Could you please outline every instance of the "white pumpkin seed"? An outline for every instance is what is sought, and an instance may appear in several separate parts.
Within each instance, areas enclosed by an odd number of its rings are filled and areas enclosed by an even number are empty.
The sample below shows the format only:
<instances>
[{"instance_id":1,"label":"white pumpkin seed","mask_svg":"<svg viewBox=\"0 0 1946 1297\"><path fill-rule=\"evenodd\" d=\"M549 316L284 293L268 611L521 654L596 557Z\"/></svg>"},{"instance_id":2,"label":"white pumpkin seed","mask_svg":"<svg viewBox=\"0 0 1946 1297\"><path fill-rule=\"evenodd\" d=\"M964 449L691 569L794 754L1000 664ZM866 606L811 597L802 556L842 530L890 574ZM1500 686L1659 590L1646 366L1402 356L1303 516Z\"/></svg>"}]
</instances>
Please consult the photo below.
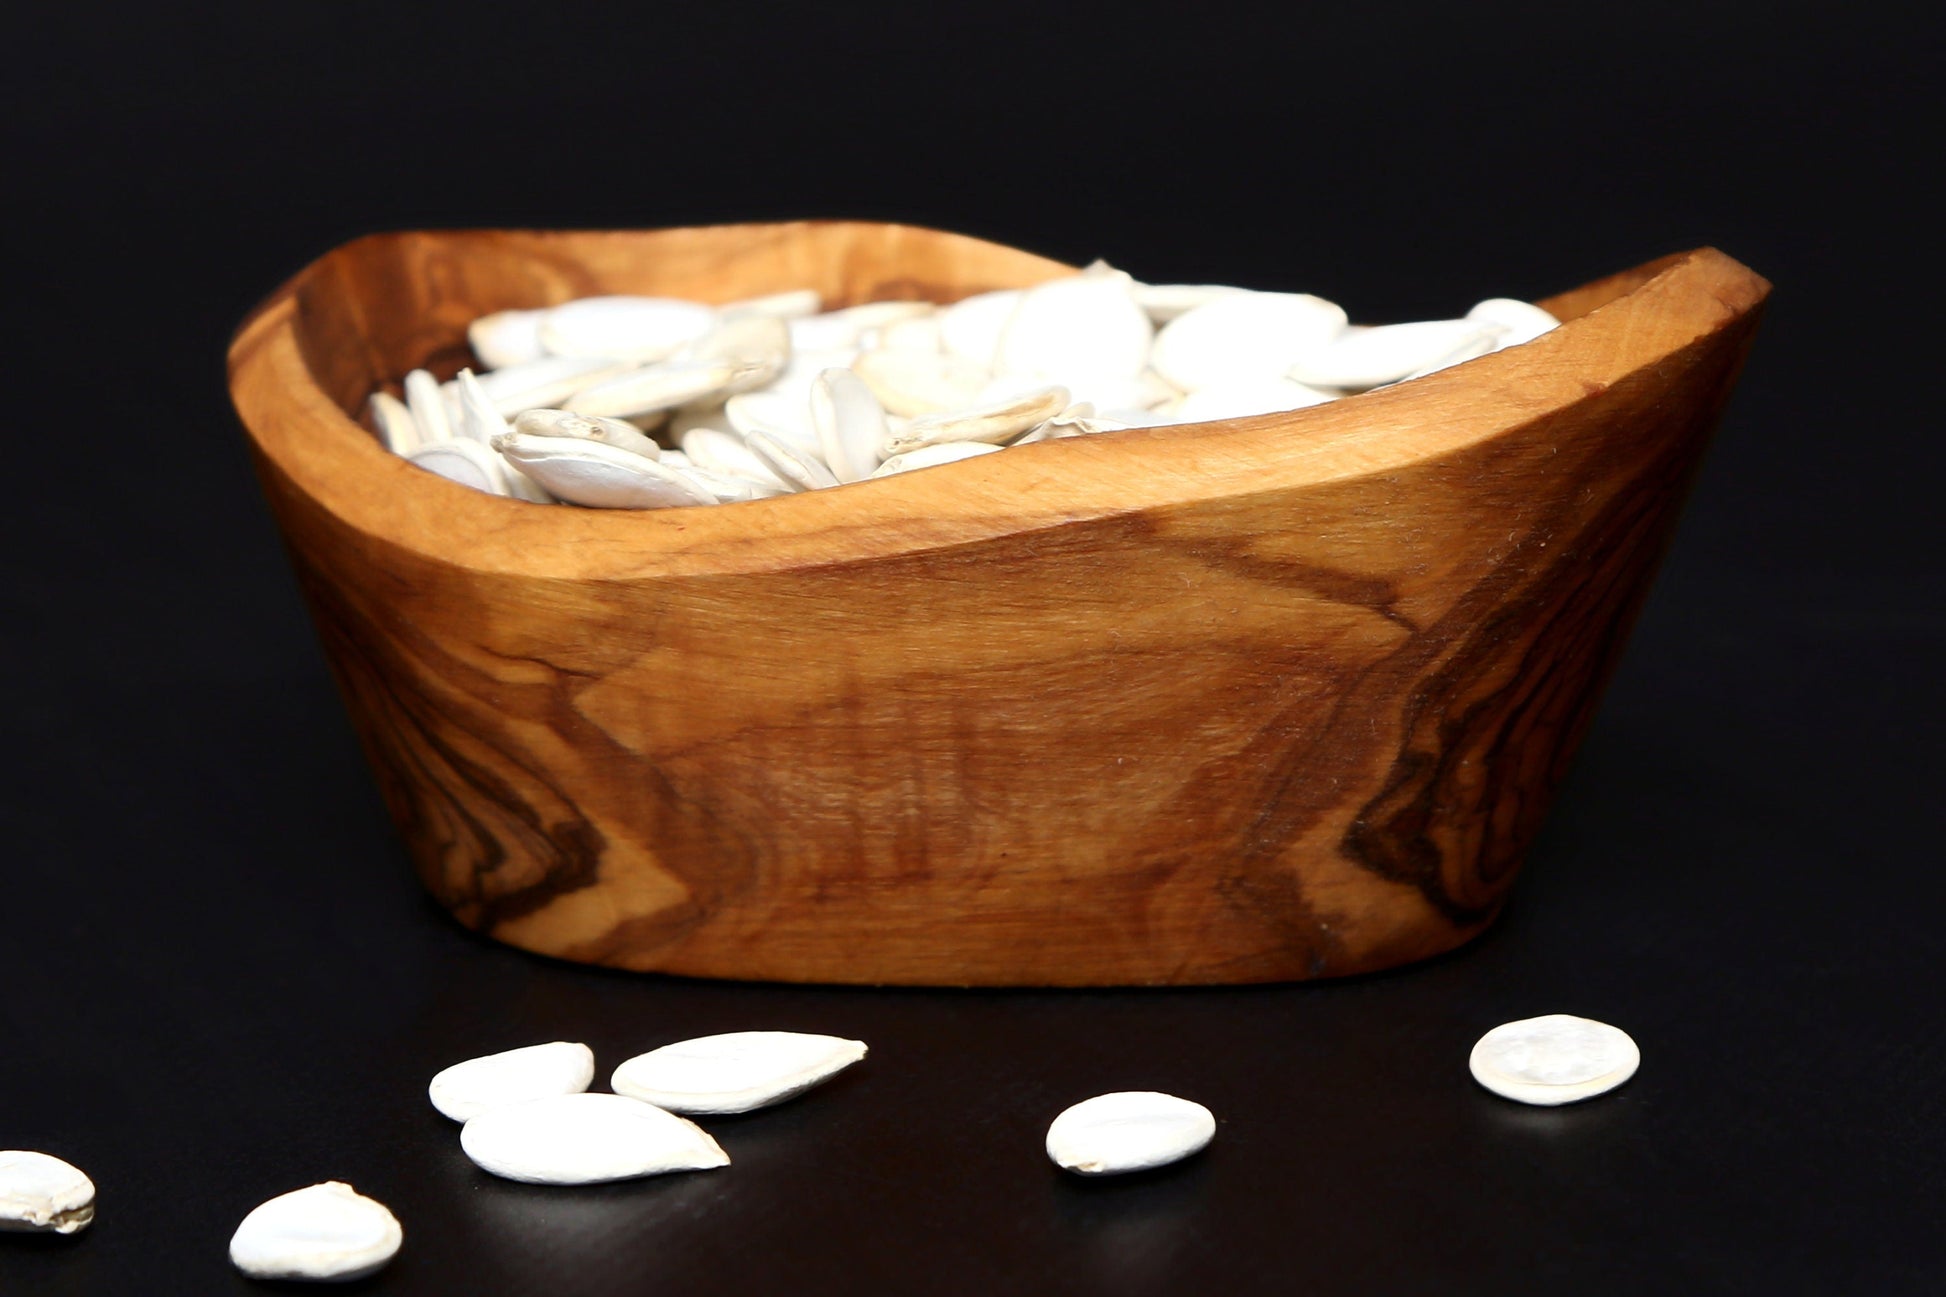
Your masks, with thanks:
<instances>
[{"instance_id":1,"label":"white pumpkin seed","mask_svg":"<svg viewBox=\"0 0 1946 1297\"><path fill-rule=\"evenodd\" d=\"M1641 1061L1638 1047L1626 1033L1608 1024L1563 1013L1505 1023L1486 1033L1474 1046L1468 1061L1472 1076L1484 1087L1504 1097L1533 1105L1553 1106L1593 1097L1618 1087L1634 1075Z\"/></svg>"},{"instance_id":2,"label":"white pumpkin seed","mask_svg":"<svg viewBox=\"0 0 1946 1297\"><path fill-rule=\"evenodd\" d=\"M710 333L683 351L682 358L696 361L718 360L738 365L742 373L723 389L727 393L754 390L774 382L785 372L792 354L788 329L784 321L771 317L754 315L722 322Z\"/></svg>"},{"instance_id":3,"label":"white pumpkin seed","mask_svg":"<svg viewBox=\"0 0 1946 1297\"><path fill-rule=\"evenodd\" d=\"M657 443L630 424L620 420L556 409L534 409L524 411L516 417L512 430L537 437L576 437L630 451L650 459L660 459L663 453Z\"/></svg>"},{"instance_id":4,"label":"white pumpkin seed","mask_svg":"<svg viewBox=\"0 0 1946 1297\"><path fill-rule=\"evenodd\" d=\"M542 310L505 310L474 319L467 331L469 344L482 365L489 369L500 369L538 359L547 353L539 335L539 325L546 312Z\"/></svg>"},{"instance_id":5,"label":"white pumpkin seed","mask_svg":"<svg viewBox=\"0 0 1946 1297\"><path fill-rule=\"evenodd\" d=\"M779 1031L747 1031L701 1037L667 1045L627 1060L612 1074L611 1085L615 1092L679 1113L741 1113L781 1102L825 1081L864 1057L868 1049L863 1042L825 1035Z\"/></svg>"},{"instance_id":6,"label":"white pumpkin seed","mask_svg":"<svg viewBox=\"0 0 1946 1297\"><path fill-rule=\"evenodd\" d=\"M1492 331L1473 343L1446 356L1437 361L1407 375L1399 381L1406 382L1454 366L1490 353L1498 348L1499 331L1497 326L1491 326Z\"/></svg>"},{"instance_id":7,"label":"white pumpkin seed","mask_svg":"<svg viewBox=\"0 0 1946 1297\"><path fill-rule=\"evenodd\" d=\"M1219 297L1190 310L1164 326L1156 336L1150 362L1161 377L1186 392L1230 382L1282 377L1297 360L1333 340L1348 322L1343 308L1312 295L1293 293L1243 293Z\"/></svg>"},{"instance_id":8,"label":"white pumpkin seed","mask_svg":"<svg viewBox=\"0 0 1946 1297\"><path fill-rule=\"evenodd\" d=\"M968 409L914 418L904 430L886 438L881 453L887 458L922 447L955 441L1006 442L1058 414L1071 403L1067 389L1057 386L1040 386L1012 398Z\"/></svg>"},{"instance_id":9,"label":"white pumpkin seed","mask_svg":"<svg viewBox=\"0 0 1946 1297\"><path fill-rule=\"evenodd\" d=\"M679 408L671 413L667 429L670 439L679 443L682 437L692 430L703 429L713 429L734 436L740 436L730 423L723 405L706 403Z\"/></svg>"},{"instance_id":10,"label":"white pumpkin seed","mask_svg":"<svg viewBox=\"0 0 1946 1297\"><path fill-rule=\"evenodd\" d=\"M1184 395L1150 370L1146 369L1133 378L1098 379L1085 383L1066 384L1076 400L1085 400L1100 408L1152 408L1168 401L1179 399Z\"/></svg>"},{"instance_id":11,"label":"white pumpkin seed","mask_svg":"<svg viewBox=\"0 0 1946 1297\"><path fill-rule=\"evenodd\" d=\"M1087 402L1078 402L1009 444L1011 448L1048 440L1061 439L1123 429L1131 425L1119 421L1098 416L1092 404Z\"/></svg>"},{"instance_id":12,"label":"white pumpkin seed","mask_svg":"<svg viewBox=\"0 0 1946 1297\"><path fill-rule=\"evenodd\" d=\"M1145 1170L1181 1160L1207 1147L1215 1132L1214 1114L1201 1104L1159 1092L1118 1092L1092 1097L1065 1110L1051 1123L1046 1136L1046 1154L1060 1167L1084 1175L1105 1175Z\"/></svg>"},{"instance_id":13,"label":"white pumpkin seed","mask_svg":"<svg viewBox=\"0 0 1946 1297\"><path fill-rule=\"evenodd\" d=\"M502 459L486 446L469 439L449 439L420 446L406 457L409 461L450 481L493 495L511 495L511 488Z\"/></svg>"},{"instance_id":14,"label":"white pumpkin seed","mask_svg":"<svg viewBox=\"0 0 1946 1297\"><path fill-rule=\"evenodd\" d=\"M671 298L613 295L582 298L548 309L537 327L538 337L549 353L558 356L599 356L631 361L639 365L662 360L707 333L717 321L714 309L694 302Z\"/></svg>"},{"instance_id":15,"label":"white pumpkin seed","mask_svg":"<svg viewBox=\"0 0 1946 1297\"><path fill-rule=\"evenodd\" d=\"M995 367L1001 334L1024 295L1026 290L1004 289L972 295L944 308L940 316L941 341L947 351L989 371Z\"/></svg>"},{"instance_id":16,"label":"white pumpkin seed","mask_svg":"<svg viewBox=\"0 0 1946 1297\"><path fill-rule=\"evenodd\" d=\"M837 350L856 347L863 326L842 311L836 311L791 319L788 323L791 344L794 352Z\"/></svg>"},{"instance_id":17,"label":"white pumpkin seed","mask_svg":"<svg viewBox=\"0 0 1946 1297\"><path fill-rule=\"evenodd\" d=\"M639 454L585 438L538 436L516 432L496 438L493 446L514 465L561 499L590 507L650 509L717 503L712 495L689 480L680 471Z\"/></svg>"},{"instance_id":18,"label":"white pumpkin seed","mask_svg":"<svg viewBox=\"0 0 1946 1297\"><path fill-rule=\"evenodd\" d=\"M685 476L711 494L718 503L731 503L765 498L790 492L790 487L767 480L758 480L738 474L724 473L705 466L691 464L680 452L665 452L663 459L664 464L672 463L679 458L683 461L679 467ZM767 478L774 478L774 474L767 474Z\"/></svg>"},{"instance_id":19,"label":"white pumpkin seed","mask_svg":"<svg viewBox=\"0 0 1946 1297\"><path fill-rule=\"evenodd\" d=\"M416 369L406 375L402 384L406 404L419 434L419 445L425 446L451 439L456 434L449 422L446 405L438 382L428 370Z\"/></svg>"},{"instance_id":20,"label":"white pumpkin seed","mask_svg":"<svg viewBox=\"0 0 1946 1297\"><path fill-rule=\"evenodd\" d=\"M871 477L880 478L957 461L999 451L1004 447L990 443L972 442L952 442L922 447L893 456L883 461Z\"/></svg>"},{"instance_id":21,"label":"white pumpkin seed","mask_svg":"<svg viewBox=\"0 0 1946 1297\"><path fill-rule=\"evenodd\" d=\"M468 438L489 445L494 437L510 430L505 418L500 415L470 369L462 369L455 380L459 407L459 419L454 426L454 435Z\"/></svg>"},{"instance_id":22,"label":"white pumpkin seed","mask_svg":"<svg viewBox=\"0 0 1946 1297\"><path fill-rule=\"evenodd\" d=\"M1045 381L1080 384L1134 379L1147 364L1154 331L1148 317L1129 295L1133 280L1123 272L1106 270L1043 283L1026 292L1001 331L994 368L1003 373L1035 376Z\"/></svg>"},{"instance_id":23,"label":"white pumpkin seed","mask_svg":"<svg viewBox=\"0 0 1946 1297\"><path fill-rule=\"evenodd\" d=\"M401 401L382 391L376 391L370 396L369 407L372 422L383 444L395 454L406 455L420 444L418 429L407 406Z\"/></svg>"},{"instance_id":24,"label":"white pumpkin seed","mask_svg":"<svg viewBox=\"0 0 1946 1297\"><path fill-rule=\"evenodd\" d=\"M810 413L808 383L801 396L788 396L773 390L741 394L729 398L722 409L730 425L739 435L760 431L799 449L815 454L822 454L818 434Z\"/></svg>"},{"instance_id":25,"label":"white pumpkin seed","mask_svg":"<svg viewBox=\"0 0 1946 1297\"><path fill-rule=\"evenodd\" d=\"M936 351L887 349L863 353L851 366L889 413L910 417L962 407L973 402L990 379L987 372L960 357Z\"/></svg>"},{"instance_id":26,"label":"white pumpkin seed","mask_svg":"<svg viewBox=\"0 0 1946 1297\"><path fill-rule=\"evenodd\" d=\"M862 354L858 348L848 347L835 349L794 351L790 362L782 373L758 393L797 403L807 412L810 387L825 369L850 367Z\"/></svg>"},{"instance_id":27,"label":"white pumpkin seed","mask_svg":"<svg viewBox=\"0 0 1946 1297\"><path fill-rule=\"evenodd\" d=\"M557 407L581 389L634 369L629 363L608 358L580 356L548 356L478 376L479 384L503 417L511 418L527 409Z\"/></svg>"},{"instance_id":28,"label":"white pumpkin seed","mask_svg":"<svg viewBox=\"0 0 1946 1297\"><path fill-rule=\"evenodd\" d=\"M772 487L781 492L795 489L777 474L746 445L740 434L720 430L713 427L693 427L681 435L680 446L696 465L726 475L748 479L760 485Z\"/></svg>"},{"instance_id":29,"label":"white pumpkin seed","mask_svg":"<svg viewBox=\"0 0 1946 1297\"><path fill-rule=\"evenodd\" d=\"M1195 308L1224 297L1250 291L1240 288L1220 285L1146 284L1136 282L1131 289L1131 296L1156 325L1162 325Z\"/></svg>"},{"instance_id":30,"label":"white pumpkin seed","mask_svg":"<svg viewBox=\"0 0 1946 1297\"><path fill-rule=\"evenodd\" d=\"M229 1256L235 1267L253 1278L275 1280L351 1281L374 1273L391 1261L402 1245L402 1228L393 1213L382 1204L355 1191L349 1184L334 1181L314 1185L269 1199L245 1216L229 1243Z\"/></svg>"},{"instance_id":31,"label":"white pumpkin seed","mask_svg":"<svg viewBox=\"0 0 1946 1297\"><path fill-rule=\"evenodd\" d=\"M487 1172L509 1179L538 1184L589 1184L729 1165L729 1158L709 1135L687 1120L661 1108L617 1094L586 1093L561 1096L490 1109L464 1124L460 1143L467 1157Z\"/></svg>"},{"instance_id":32,"label":"white pumpkin seed","mask_svg":"<svg viewBox=\"0 0 1946 1297\"><path fill-rule=\"evenodd\" d=\"M1232 382L1205 388L1185 396L1172 414L1176 421L1186 423L1246 417L1307 407L1335 399L1332 395L1287 379L1272 378Z\"/></svg>"},{"instance_id":33,"label":"white pumpkin seed","mask_svg":"<svg viewBox=\"0 0 1946 1297\"><path fill-rule=\"evenodd\" d=\"M822 299L819 293L810 289L798 289L737 300L717 307L719 316L725 319L734 319L761 316L785 320L800 318L816 314L822 309Z\"/></svg>"},{"instance_id":34,"label":"white pumpkin seed","mask_svg":"<svg viewBox=\"0 0 1946 1297\"><path fill-rule=\"evenodd\" d=\"M856 323L861 330L880 329L896 322L935 315L940 308L930 301L901 299L883 299L861 303L845 308L840 313Z\"/></svg>"},{"instance_id":35,"label":"white pumpkin seed","mask_svg":"<svg viewBox=\"0 0 1946 1297\"><path fill-rule=\"evenodd\" d=\"M823 461L841 484L866 479L880 461L879 448L889 435L885 411L864 381L850 369L827 369L813 385L810 396L811 421L818 434Z\"/></svg>"},{"instance_id":36,"label":"white pumpkin seed","mask_svg":"<svg viewBox=\"0 0 1946 1297\"><path fill-rule=\"evenodd\" d=\"M492 1107L586 1090L594 1076L594 1054L584 1043L555 1042L518 1048L475 1058L449 1066L434 1076L427 1089L432 1106L451 1119L463 1122Z\"/></svg>"},{"instance_id":37,"label":"white pumpkin seed","mask_svg":"<svg viewBox=\"0 0 1946 1297\"><path fill-rule=\"evenodd\" d=\"M1112 423L1124 428L1169 426L1181 422L1173 413L1180 403L1172 403L1168 406L1151 409L1122 407L1101 409L1099 417L1102 421Z\"/></svg>"},{"instance_id":38,"label":"white pumpkin seed","mask_svg":"<svg viewBox=\"0 0 1946 1297\"><path fill-rule=\"evenodd\" d=\"M1494 342L1495 351L1525 343L1559 326L1559 320L1541 307L1517 299L1493 298L1478 303L1468 311L1466 318L1498 325L1505 331Z\"/></svg>"},{"instance_id":39,"label":"white pumpkin seed","mask_svg":"<svg viewBox=\"0 0 1946 1297\"><path fill-rule=\"evenodd\" d=\"M639 368L578 391L562 405L571 412L626 417L637 416L718 398L749 375L751 367L744 362L725 360L697 360L693 361L668 361Z\"/></svg>"},{"instance_id":40,"label":"white pumpkin seed","mask_svg":"<svg viewBox=\"0 0 1946 1297\"><path fill-rule=\"evenodd\" d=\"M25 1150L0 1150L0 1232L38 1232L73 1234L87 1227L94 1220L96 1189L90 1178L65 1160L43 1153Z\"/></svg>"},{"instance_id":41,"label":"white pumpkin seed","mask_svg":"<svg viewBox=\"0 0 1946 1297\"><path fill-rule=\"evenodd\" d=\"M933 303L916 301L887 300L866 303L817 315L793 319L788 323L793 350L812 351L855 348L865 331L880 328L899 320L929 315L938 309Z\"/></svg>"},{"instance_id":42,"label":"white pumpkin seed","mask_svg":"<svg viewBox=\"0 0 1946 1297\"><path fill-rule=\"evenodd\" d=\"M940 315L936 312L930 315L910 317L893 321L873 331L875 345L880 349L929 353L940 353L943 349Z\"/></svg>"},{"instance_id":43,"label":"white pumpkin seed","mask_svg":"<svg viewBox=\"0 0 1946 1297\"><path fill-rule=\"evenodd\" d=\"M456 382L461 410L461 417L456 429L464 438L490 445L494 438L511 430L484 392L470 370L461 369ZM535 503L554 503L554 497L533 479L511 464L502 461L500 468L509 496Z\"/></svg>"},{"instance_id":44,"label":"white pumpkin seed","mask_svg":"<svg viewBox=\"0 0 1946 1297\"><path fill-rule=\"evenodd\" d=\"M838 486L840 482L819 457L780 438L757 428L743 434L746 446L774 474L795 490L811 490Z\"/></svg>"},{"instance_id":45,"label":"white pumpkin seed","mask_svg":"<svg viewBox=\"0 0 1946 1297\"><path fill-rule=\"evenodd\" d=\"M1349 331L1298 359L1287 371L1287 377L1305 385L1352 389L1364 389L1400 380L1405 376L1453 361L1449 359L1465 352L1467 359L1485 353L1499 335L1501 326L1480 320L1437 320L1373 327L1353 332Z\"/></svg>"}]
</instances>

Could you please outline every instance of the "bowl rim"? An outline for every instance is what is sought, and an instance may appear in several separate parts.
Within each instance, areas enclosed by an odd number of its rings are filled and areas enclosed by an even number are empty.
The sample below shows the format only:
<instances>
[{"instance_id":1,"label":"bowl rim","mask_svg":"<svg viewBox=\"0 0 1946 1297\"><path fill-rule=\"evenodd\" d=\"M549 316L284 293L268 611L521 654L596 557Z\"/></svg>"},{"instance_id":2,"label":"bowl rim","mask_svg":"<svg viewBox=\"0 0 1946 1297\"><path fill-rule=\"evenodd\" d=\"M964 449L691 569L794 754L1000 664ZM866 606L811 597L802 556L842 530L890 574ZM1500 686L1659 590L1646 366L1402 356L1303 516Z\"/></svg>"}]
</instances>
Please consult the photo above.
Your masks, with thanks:
<instances>
[{"instance_id":1,"label":"bowl rim","mask_svg":"<svg viewBox=\"0 0 1946 1297\"><path fill-rule=\"evenodd\" d=\"M949 232L875 222L771 222L659 230L589 231L401 231L352 239L308 264L245 318L229 348L230 392L262 469L370 542L488 575L626 583L650 577L736 574L884 559L1101 519L1167 512L1280 492L1300 492L1355 478L1381 478L1494 438L1601 393L1639 369L1654 366L1759 304L1770 288L1761 277L1712 247L1675 254L1542 300L1571 313L1562 326L1534 340L1399 385L1294 411L1056 440L883 479L741 503L646 511L545 506L477 492L424 471L388 451L328 395L303 359L297 331L299 297L334 258L370 240L507 233L657 239L704 230L754 239L788 238L812 226L903 230L916 236L969 240ZM654 252L643 258L652 291ZM1079 269L1048 260L1054 275Z\"/></svg>"}]
</instances>

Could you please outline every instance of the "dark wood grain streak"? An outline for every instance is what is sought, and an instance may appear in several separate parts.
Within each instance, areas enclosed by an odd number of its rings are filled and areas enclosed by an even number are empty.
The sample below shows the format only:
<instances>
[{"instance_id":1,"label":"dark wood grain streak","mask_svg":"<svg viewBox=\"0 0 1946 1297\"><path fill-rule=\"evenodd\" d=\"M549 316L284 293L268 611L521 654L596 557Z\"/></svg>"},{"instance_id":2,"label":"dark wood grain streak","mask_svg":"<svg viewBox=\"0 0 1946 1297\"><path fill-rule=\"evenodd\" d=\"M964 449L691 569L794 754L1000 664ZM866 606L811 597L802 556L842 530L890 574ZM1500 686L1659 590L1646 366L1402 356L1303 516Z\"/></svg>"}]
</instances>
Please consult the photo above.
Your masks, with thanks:
<instances>
[{"instance_id":1,"label":"dark wood grain streak","mask_svg":"<svg viewBox=\"0 0 1946 1297\"><path fill-rule=\"evenodd\" d=\"M893 295L938 299L1070 273L1065 266L976 240L906 227L818 222L637 233L420 232L363 239L324 257L258 310L232 348L233 393L326 650L390 809L429 890L464 923L535 951L626 967L785 980L990 984L1232 983L1358 973L1447 950L1481 930L1501 906L1637 614L1769 287L1721 253L1684 253L1555 298L1569 325L1543 339L1388 391L1284 415L1062 441L837 491L710 509L631 514L534 506L468 493L385 455L347 413L420 362L446 373L464 361L463 326L478 313L598 292L653 291L716 300L807 285L838 302Z\"/></svg>"}]
</instances>

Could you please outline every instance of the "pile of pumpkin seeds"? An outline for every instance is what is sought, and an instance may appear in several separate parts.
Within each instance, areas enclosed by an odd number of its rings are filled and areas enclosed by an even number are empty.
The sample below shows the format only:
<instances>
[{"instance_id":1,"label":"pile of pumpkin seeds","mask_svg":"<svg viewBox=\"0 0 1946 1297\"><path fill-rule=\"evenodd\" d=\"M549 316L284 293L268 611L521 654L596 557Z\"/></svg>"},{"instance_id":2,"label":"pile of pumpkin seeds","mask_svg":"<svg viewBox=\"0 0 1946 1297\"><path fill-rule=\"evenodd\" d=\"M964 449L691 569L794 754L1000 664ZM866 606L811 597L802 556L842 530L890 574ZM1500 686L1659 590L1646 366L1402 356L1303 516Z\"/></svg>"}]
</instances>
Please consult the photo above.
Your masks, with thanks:
<instances>
[{"instance_id":1,"label":"pile of pumpkin seeds","mask_svg":"<svg viewBox=\"0 0 1946 1297\"><path fill-rule=\"evenodd\" d=\"M922 301L875 301L828 311L816 291L796 290L716 306L665 297L597 295L537 310L504 310L473 320L467 335L478 364L443 384L423 368L404 377L402 398L380 391L370 399L371 426L388 448L428 470L480 490L527 500L613 508L651 508L736 502L884 477L1042 441L1136 427L1246 417L1309 406L1408 380L1539 336L1559 323L1543 309L1511 298L1482 301L1461 318L1379 326L1351 325L1343 308L1314 295L1207 285L1150 285L1099 261L1078 274L1030 288L980 293L943 307Z\"/></svg>"}]
</instances>

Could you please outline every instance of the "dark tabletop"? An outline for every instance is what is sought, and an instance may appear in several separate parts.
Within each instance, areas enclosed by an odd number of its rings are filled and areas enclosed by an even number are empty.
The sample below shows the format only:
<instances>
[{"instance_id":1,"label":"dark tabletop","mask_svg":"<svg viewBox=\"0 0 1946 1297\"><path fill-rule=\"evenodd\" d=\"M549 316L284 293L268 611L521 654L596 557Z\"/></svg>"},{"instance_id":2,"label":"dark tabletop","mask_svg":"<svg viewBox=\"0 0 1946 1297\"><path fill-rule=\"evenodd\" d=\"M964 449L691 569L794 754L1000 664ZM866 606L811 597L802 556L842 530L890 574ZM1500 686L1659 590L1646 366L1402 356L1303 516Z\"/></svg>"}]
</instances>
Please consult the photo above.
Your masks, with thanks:
<instances>
[{"instance_id":1,"label":"dark tabletop","mask_svg":"<svg viewBox=\"0 0 1946 1297\"><path fill-rule=\"evenodd\" d=\"M66 1156L100 1184L99 1222L73 1240L0 1236L0 1293L209 1295L254 1290L225 1263L228 1234L266 1196L344 1178L398 1212L407 1244L369 1292L501 1294L740 1293L1897 1294L1946 1292L1946 1001L1939 933L1943 599L1935 216L1920 204L1938 157L1920 122L1941 42L1895 6L1529 7L1521 14L1454 5L1067 7L990 0L978 9L695 6L427 11L364 3L149 7L148 16L43 5L14 37L0 89L6 187L3 637L8 778L0 788L0 1144ZM226 404L221 358L230 327L290 272L339 241L376 229L455 225L650 226L811 215L915 220L1082 261L1100 255L1146 279L1318 290L1374 321L1449 316L1485 295L1540 296L1674 250L1713 242L1778 283L1770 315L1634 641L1502 921L1476 944L1428 965L1340 983L1183 991L957 992L723 984L596 971L524 955L463 932L420 893L346 725ZM423 1089L456 1059L537 1040L587 1040L603 1064L676 1037L754 1026L838 1033L870 1042L869 1060L800 1102L712 1124L734 1167L598 1189L550 1190L497 1181L471 1167ZM1562 1110L1519 1107L1476 1088L1464 1066L1472 1040L1501 1020L1564 1010L1620 1024L1642 1045L1641 1073L1614 1095ZM1201 1100L1220 1120L1206 1155L1115 1183L1065 1178L1040 1152L1049 1118L1089 1093L1154 1087Z\"/></svg>"}]
</instances>

